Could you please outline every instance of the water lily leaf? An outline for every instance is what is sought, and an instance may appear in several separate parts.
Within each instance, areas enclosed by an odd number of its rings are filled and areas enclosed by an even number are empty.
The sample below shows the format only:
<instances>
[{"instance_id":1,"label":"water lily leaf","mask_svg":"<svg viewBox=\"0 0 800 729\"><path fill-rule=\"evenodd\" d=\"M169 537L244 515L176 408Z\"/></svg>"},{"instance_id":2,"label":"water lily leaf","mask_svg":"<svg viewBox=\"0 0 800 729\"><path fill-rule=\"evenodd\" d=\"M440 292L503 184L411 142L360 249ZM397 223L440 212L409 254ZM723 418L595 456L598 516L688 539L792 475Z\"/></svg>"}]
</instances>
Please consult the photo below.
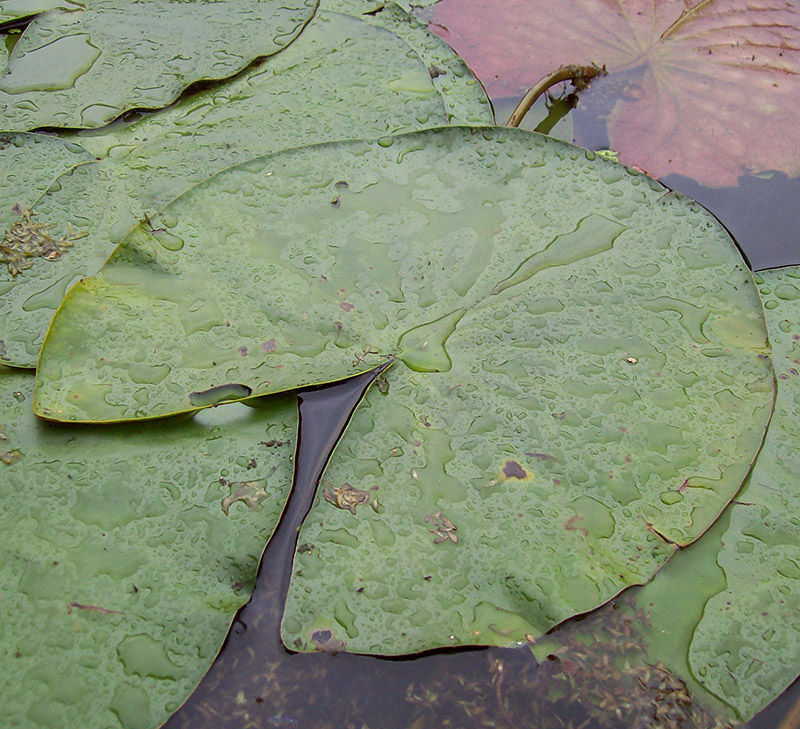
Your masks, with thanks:
<instances>
[{"instance_id":1,"label":"water lily leaf","mask_svg":"<svg viewBox=\"0 0 800 729\"><path fill-rule=\"evenodd\" d=\"M75 285L55 318L40 360L36 412L55 419L110 420L164 415L351 375L395 355L408 366L392 377L385 407L371 397L372 409L354 423L359 453L331 474L303 541L321 544L291 590L284 633L291 646L312 647L316 626L323 624L357 652L403 653L441 645L512 642L600 604L629 584L646 582L676 547L699 537L739 487L760 444L772 402L772 378L758 293L729 237L707 213L654 182L569 145L520 130L449 128L378 140L330 144L279 153L218 174L166 207L151 230L140 226L121 245L98 276ZM150 384L130 381L130 362L162 367L165 378ZM363 577L368 598L364 603L354 574ZM565 550L577 557L563 567Z\"/></svg>"},{"instance_id":2,"label":"water lily leaf","mask_svg":"<svg viewBox=\"0 0 800 729\"><path fill-rule=\"evenodd\" d=\"M77 0L0 0L0 23L8 23L30 17L46 11L57 9L66 10L81 10L85 7L84 3Z\"/></svg>"},{"instance_id":3,"label":"water lily leaf","mask_svg":"<svg viewBox=\"0 0 800 729\"><path fill-rule=\"evenodd\" d=\"M455 125L493 124L495 120L491 105L481 85L461 58L443 41L429 31L425 25L410 14L411 8L406 4L371 2L367 0L321 0L320 8L334 10L359 17L365 22L387 29L403 38L420 56L426 65L434 85L441 94L447 111L449 123Z\"/></svg>"},{"instance_id":4,"label":"water lily leaf","mask_svg":"<svg viewBox=\"0 0 800 729\"><path fill-rule=\"evenodd\" d=\"M57 261L38 261L18 277L0 270L0 339L5 341L7 363L33 367L50 318L71 284L97 271L126 232L194 184L240 160L304 143L399 132L448 123L441 97L436 93L426 66L398 36L344 14L320 12L293 45L224 85L190 95L163 112L148 117L120 131L100 137L75 137L104 160L63 175L47 195L8 197L7 207L19 202L36 210L41 221L58 222L59 234L72 229L87 234ZM482 92L467 76L460 78L465 115ZM10 167L32 167L50 163L46 156L32 149L28 157L8 158ZM372 63L377 56L386 60L385 64Z\"/></svg>"},{"instance_id":5,"label":"water lily leaf","mask_svg":"<svg viewBox=\"0 0 800 729\"><path fill-rule=\"evenodd\" d=\"M798 372L800 368L800 268L766 271L757 276L774 353L777 388L775 410L765 441L745 486L717 523L695 544L677 554L649 585L633 590L621 606L630 614L641 611L629 640L647 649L647 662L661 662L690 688L695 698L726 711L731 718L747 721L783 692L800 672L797 608L800 597L796 564L800 558L800 535L796 521L797 474L800 469L796 441L798 410ZM563 627L534 649L538 658L545 661L548 654L562 655L564 647L577 640L586 643L586 627L578 623ZM597 639L608 645L616 639L613 634L601 631Z\"/></svg>"},{"instance_id":6,"label":"water lily leaf","mask_svg":"<svg viewBox=\"0 0 800 729\"><path fill-rule=\"evenodd\" d=\"M608 123L609 142L624 162L640 165L659 178L672 173L689 176L708 186L735 185L740 174L776 169L792 176L800 174L800 141L794 132L800 94L800 19L794 3L746 2L739 0L586 0L557 4L512 0L500 4L484 0L444 0L435 6L433 26L466 60L494 96L518 95L561 65L595 63L606 66L610 74L589 93L611 95Z\"/></svg>"},{"instance_id":7,"label":"water lily leaf","mask_svg":"<svg viewBox=\"0 0 800 729\"><path fill-rule=\"evenodd\" d=\"M225 3L203 0L188 3L171 0L124 2L117 0L94 0L78 11L53 10L35 18L15 46L0 82L0 127L10 131L23 131L41 127L91 128L102 126L132 108L162 108L176 99L190 84L201 80L226 78L242 70L256 58L275 54L295 39L316 9L316 0L229 0Z\"/></svg>"},{"instance_id":8,"label":"water lily leaf","mask_svg":"<svg viewBox=\"0 0 800 729\"><path fill-rule=\"evenodd\" d=\"M712 219L656 183L574 147L534 134L500 128L448 128L371 141L331 143L260 158L204 181L128 235L97 277L80 282L71 290L53 323L39 364L37 413L52 419L101 421L168 415L209 405L202 393L235 384L224 396L237 399L341 379L371 368L393 354L415 369L446 370L451 364L442 343L463 313L525 283L541 267L566 273L577 260L608 262L627 255L628 245L645 248L652 264L637 250L622 267L640 287L642 327L669 324L703 363L719 351L722 365L730 349L749 353L764 345L764 327L754 287L739 257L727 236ZM719 292L749 314L738 322L716 312L709 275L723 266ZM140 361L170 368L164 379L147 385L131 380L128 363ZM606 354L636 347L627 340L586 343ZM670 251L684 284L671 280L665 251ZM641 352L659 366L663 357L644 346ZM665 447L679 435L664 432ZM736 398L719 406L736 410ZM558 310L560 291L548 304Z\"/></svg>"},{"instance_id":9,"label":"water lily leaf","mask_svg":"<svg viewBox=\"0 0 800 729\"><path fill-rule=\"evenodd\" d=\"M251 593L259 554L276 524L291 485L296 416L294 398L278 398L258 409L236 406L208 410L192 419L107 428L48 426L31 413L33 374L0 369L0 493L4 506L0 522L0 591L3 607L1 680L9 692L0 709L2 726L150 727L159 725L183 701L207 669L223 641L234 614ZM140 375L151 380L159 374L142 364Z\"/></svg>"},{"instance_id":10,"label":"water lily leaf","mask_svg":"<svg viewBox=\"0 0 800 729\"><path fill-rule=\"evenodd\" d=\"M613 273L595 265L566 265L562 274L539 272L524 290L464 315L446 342L452 367L443 373L390 373L387 396L372 392L352 423L324 478L322 492L302 529L299 541L315 548L297 554L282 627L285 645L296 650L314 650L317 635L331 635L357 653L402 654L451 645L505 645L536 639L560 621L595 608L629 585L645 583L669 559L675 547L695 540L736 493L759 446L769 409L753 390L765 387L766 370L747 355L748 373L730 390L737 373L732 369L718 381L718 361L699 358L689 366L679 351L692 352L692 340L670 323L609 303L618 296L632 302L640 282L626 281L626 272ZM600 280L615 291L605 303L595 287ZM602 344L592 320L602 319Z\"/></svg>"},{"instance_id":11,"label":"water lily leaf","mask_svg":"<svg viewBox=\"0 0 800 729\"><path fill-rule=\"evenodd\" d=\"M703 616L695 630L689 651L689 661L694 673L707 689L733 706L741 716L748 719L776 697L800 674L800 621L797 614L800 603L800 539L798 479L800 456L797 446L797 427L800 405L800 269L796 268L760 273L759 282L775 357L775 369L778 379L776 409L767 437L748 483L731 510L730 525L724 536L717 560L728 584L705 604Z\"/></svg>"},{"instance_id":12,"label":"water lily leaf","mask_svg":"<svg viewBox=\"0 0 800 729\"><path fill-rule=\"evenodd\" d=\"M360 16L368 23L382 27L395 33L405 40L420 56L426 65L434 85L441 94L447 111L448 123L455 125L494 124L494 117L491 106L485 92L466 64L447 44L432 33L419 21L396 3L387 3L379 11ZM323 0L323 5L329 1Z\"/></svg>"},{"instance_id":13,"label":"water lily leaf","mask_svg":"<svg viewBox=\"0 0 800 729\"><path fill-rule=\"evenodd\" d=\"M5 181L3 192L3 203L0 209L0 226L3 236L0 240L0 297L6 298L13 291L22 273L26 277L32 268L57 266L66 243L74 238L75 232L66 224L42 217L35 209L36 203L52 186L56 178L74 168L92 161L91 155L76 143L63 141L51 136L24 133L0 135L0 170ZM38 332L21 331L7 344L7 331L0 332L0 363L11 364L34 365L38 345L33 345L33 340L44 337L44 327L40 327ZM34 349L29 357L17 358L14 353L15 348L24 350L28 347Z\"/></svg>"}]
</instances>

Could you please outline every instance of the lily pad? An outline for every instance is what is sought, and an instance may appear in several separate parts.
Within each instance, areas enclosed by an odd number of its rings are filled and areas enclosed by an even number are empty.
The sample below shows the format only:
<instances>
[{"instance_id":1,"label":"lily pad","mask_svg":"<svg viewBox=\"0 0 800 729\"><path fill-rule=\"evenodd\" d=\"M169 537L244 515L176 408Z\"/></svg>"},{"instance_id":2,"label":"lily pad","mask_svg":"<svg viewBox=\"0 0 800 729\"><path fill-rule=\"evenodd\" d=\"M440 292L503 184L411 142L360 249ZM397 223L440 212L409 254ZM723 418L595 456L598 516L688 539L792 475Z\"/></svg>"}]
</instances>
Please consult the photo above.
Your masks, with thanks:
<instances>
[{"instance_id":1,"label":"lily pad","mask_svg":"<svg viewBox=\"0 0 800 729\"><path fill-rule=\"evenodd\" d=\"M725 711L732 719L747 721L787 688L800 672L797 611L800 598L796 565L800 556L800 536L796 515L798 461L796 427L798 416L798 373L800 369L800 271L797 267L763 272L757 276L774 353L777 382L775 409L764 443L747 482L720 519L697 543L677 554L649 585L633 590L617 606L635 621L628 640L647 649L647 663L660 662L688 686L695 698ZM586 644L588 632L580 622L564 626L534 648L538 659L545 661L549 653L563 659L565 647L577 641ZM611 646L618 636L601 628L594 639ZM626 658L618 653L616 661Z\"/></svg>"},{"instance_id":2,"label":"lily pad","mask_svg":"<svg viewBox=\"0 0 800 729\"><path fill-rule=\"evenodd\" d=\"M71 240L77 231L70 230L69 222L43 218L35 209L39 199L47 194L58 177L77 167L93 160L89 153L74 142L66 142L54 137L40 134L0 134L0 170L5 181L2 206L0 210L0 229L4 233L0 243L0 296L4 299L11 294L22 277L29 275L31 268L45 268L58 267L61 256L53 253L55 249L41 245L48 239L52 242ZM33 366L38 345L36 345L30 357L15 357L14 348L24 349L34 339L44 337L44 326L35 335L26 330L14 334L14 342L5 343L8 337L7 330L0 332L0 363Z\"/></svg>"},{"instance_id":3,"label":"lily pad","mask_svg":"<svg viewBox=\"0 0 800 729\"><path fill-rule=\"evenodd\" d=\"M307 649L319 624L359 652L406 653L442 645L513 642L601 604L627 585L646 582L676 548L702 535L738 489L760 445L772 404L772 377L760 304L751 276L724 230L703 210L654 182L569 145L523 131L498 128L446 128L373 141L335 143L279 153L218 174L166 207L151 230L140 226L123 242L98 276L75 285L53 321L39 364L36 410L47 418L103 421L153 417L350 376L395 355L408 366L392 376L385 404L374 392L342 448L356 454L333 469L302 539L321 546L295 576L283 630L289 645ZM131 362L161 367L166 374L157 384L132 383ZM331 502L362 506L338 511ZM368 495L346 493L345 484Z\"/></svg>"},{"instance_id":4,"label":"lily pad","mask_svg":"<svg viewBox=\"0 0 800 729\"><path fill-rule=\"evenodd\" d=\"M130 228L206 177L244 159L304 143L406 131L447 123L447 115L424 64L398 36L344 14L320 12L294 44L228 83L185 97L171 108L114 133L98 137L73 137L97 154L108 158L61 176L46 196L20 194L6 199L9 210L15 202L37 210L39 220L56 223L58 233L69 229L88 234L58 261L40 261L17 277L0 270L0 339L5 341L7 364L34 366L49 320L69 286L81 278L95 273ZM50 159L36 148L9 161L9 168L38 168ZM473 108L469 99L483 96L481 89L463 76L464 108ZM377 56L386 59L386 65L371 63Z\"/></svg>"},{"instance_id":5,"label":"lily pad","mask_svg":"<svg viewBox=\"0 0 800 729\"><path fill-rule=\"evenodd\" d=\"M605 269L599 255L582 266L573 261L561 273L541 271L511 296L467 311L446 342L451 368L438 374L390 372L386 397L373 391L347 431L323 481L323 490L301 531L300 542L315 548L297 554L282 627L285 645L296 650L314 650L316 635L331 635L353 653L402 654L454 645L505 645L534 640L566 618L592 610L629 585L646 583L674 552L702 534L737 491L759 446L769 412L769 369L751 352L718 380L720 360L699 357L685 331L675 332L676 323L648 315L646 300L625 313L623 301L634 302L641 281L628 281L625 271ZM354 491L365 503L352 508Z\"/></svg>"},{"instance_id":6,"label":"lily pad","mask_svg":"<svg viewBox=\"0 0 800 729\"><path fill-rule=\"evenodd\" d=\"M10 131L24 131L42 127L92 128L102 126L132 108L162 108L176 99L184 89L197 81L230 77L243 69L255 59L276 53L293 41L316 10L316 0L229 0L223 4L212 0L195 0L189 3L172 0L93 0L78 11L53 10L35 18L15 46L0 82L0 128Z\"/></svg>"},{"instance_id":7,"label":"lily pad","mask_svg":"<svg viewBox=\"0 0 800 729\"><path fill-rule=\"evenodd\" d=\"M447 111L448 123L455 125L465 125L494 124L494 116L491 105L481 85L463 60L443 41L428 30L426 26L399 5L394 3L387 3L379 11L360 16L366 22L387 29L403 38L420 56L427 66L434 85L441 94ZM324 6L328 0L323 0Z\"/></svg>"},{"instance_id":8,"label":"lily pad","mask_svg":"<svg viewBox=\"0 0 800 729\"><path fill-rule=\"evenodd\" d=\"M255 159L203 182L126 237L99 275L74 286L54 320L40 362L36 407L39 414L52 419L102 421L161 416L198 409L199 392L234 384L256 396L344 378L375 366L387 355L398 355L415 369L443 370L452 364L442 344L462 314L524 284L541 266L565 274L585 259L605 263L630 254L621 270L637 283L643 327L667 324L704 365L716 353L721 367L730 352L750 354L764 347L765 331L754 286L730 240L712 218L651 180L575 147L535 134L501 128L445 128L401 136L314 146ZM130 379L128 363L142 360L171 369L161 382L144 386ZM665 355L651 354L655 373ZM203 306L194 305L200 290Z\"/></svg>"},{"instance_id":9,"label":"lily pad","mask_svg":"<svg viewBox=\"0 0 800 729\"><path fill-rule=\"evenodd\" d=\"M777 383L776 408L765 443L748 482L731 509L730 525L724 536L717 560L728 584L705 604L703 616L695 630L689 651L689 661L694 675L711 692L734 707L743 718L749 718L780 694L800 673L800 517L800 488L800 452L797 445L797 424L800 413L800 268L763 272L758 277L774 352Z\"/></svg>"},{"instance_id":10,"label":"lily pad","mask_svg":"<svg viewBox=\"0 0 800 729\"><path fill-rule=\"evenodd\" d=\"M459 52L494 96L518 96L561 65L594 63L607 66L609 74L590 89L589 97L605 96L609 143L623 162L640 166L659 178L671 174L689 176L706 186L736 185L739 175L776 169L794 177L800 174L800 139L795 132L800 96L800 13L795 3L729 0L630 0L624 3L583 0L554 4L545 0L444 0L434 6L433 28Z\"/></svg>"},{"instance_id":11,"label":"lily pad","mask_svg":"<svg viewBox=\"0 0 800 729\"><path fill-rule=\"evenodd\" d=\"M9 23L14 21L32 17L43 12L56 9L67 10L81 10L85 7L85 3L74 0L0 0L0 23Z\"/></svg>"},{"instance_id":12,"label":"lily pad","mask_svg":"<svg viewBox=\"0 0 800 729\"><path fill-rule=\"evenodd\" d=\"M182 702L202 677L222 644L233 616L252 591L258 557L277 522L291 484L296 417L294 398L276 398L258 410L238 405L206 411L192 419L106 428L52 426L34 418L30 408L33 374L0 369L0 496L5 506L0 521L0 591L3 607L1 681L9 692L0 709L2 726L80 726L88 729L156 727ZM159 376L144 365L139 371L144 380Z\"/></svg>"}]
</instances>

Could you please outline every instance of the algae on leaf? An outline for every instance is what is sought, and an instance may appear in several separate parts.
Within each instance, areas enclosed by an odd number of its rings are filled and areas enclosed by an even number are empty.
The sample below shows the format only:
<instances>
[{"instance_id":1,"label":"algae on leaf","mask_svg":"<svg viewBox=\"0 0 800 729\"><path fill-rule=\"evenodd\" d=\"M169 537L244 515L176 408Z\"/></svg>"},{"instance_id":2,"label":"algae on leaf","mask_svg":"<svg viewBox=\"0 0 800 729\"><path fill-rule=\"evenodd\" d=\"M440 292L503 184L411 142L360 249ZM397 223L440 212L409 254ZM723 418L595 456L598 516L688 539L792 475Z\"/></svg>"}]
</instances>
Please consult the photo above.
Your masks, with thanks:
<instances>
[{"instance_id":1,"label":"algae on leaf","mask_svg":"<svg viewBox=\"0 0 800 729\"><path fill-rule=\"evenodd\" d=\"M290 647L314 648L313 635L330 630L354 652L407 653L444 645L512 643L600 605L626 586L646 582L676 548L701 536L737 491L760 445L772 405L772 379L761 306L751 277L725 231L701 208L621 166L543 136L504 128L445 128L378 140L334 143L279 153L225 171L192 189L126 238L98 276L75 285L52 323L37 375L36 412L56 420L103 421L157 417L213 404L215 394L241 398L346 378L396 355L406 366L388 376L388 395L372 394L354 422L332 467L301 541L317 544L311 555L300 554L283 624ZM133 380L129 362L160 368L163 378L149 384ZM335 508L358 495L353 511Z\"/></svg>"},{"instance_id":2,"label":"algae on leaf","mask_svg":"<svg viewBox=\"0 0 800 729\"><path fill-rule=\"evenodd\" d=\"M396 133L448 123L441 95L437 94L425 64L397 35L344 14L319 12L294 44L230 81L183 98L170 108L146 117L136 123L101 136L72 136L95 154L107 158L62 175L35 206L40 218L89 234L59 262L41 262L17 278L0 270L0 339L5 341L7 364L33 367L51 315L72 283L97 271L127 231L196 183L240 161L288 147L336 139ZM42 145L23 149L14 157L4 156L9 171L46 168L51 156L39 152ZM29 207L42 193L44 182L6 198L9 210L16 202ZM466 77L459 79L464 108L474 108L483 92ZM54 167L48 185L64 168ZM48 137L50 146L67 146ZM385 64L371 63L376 56L385 59Z\"/></svg>"},{"instance_id":3,"label":"algae on leaf","mask_svg":"<svg viewBox=\"0 0 800 729\"><path fill-rule=\"evenodd\" d=\"M222 3L211 0L178 1L172 0L94 0L75 10L54 9L35 18L15 46L4 73L0 77L0 130L25 131L42 127L90 128L103 126L127 110L138 108L161 108L173 102L186 88L197 81L222 79L236 74L257 58L275 54L294 40L316 10L316 0L228 0Z\"/></svg>"},{"instance_id":4,"label":"algae on leaf","mask_svg":"<svg viewBox=\"0 0 800 729\"><path fill-rule=\"evenodd\" d=\"M33 375L0 368L0 494L4 507L0 520L0 592L3 608L0 679L8 695L0 705L1 726L123 727L160 725L198 683L221 646L236 610L250 598L259 555L277 522L291 486L296 409L293 398L277 398L258 410L238 405L203 412L193 419L123 426L112 429L51 425L35 419L30 410ZM139 378L153 380L160 375L154 368L139 365Z\"/></svg>"}]
</instances>

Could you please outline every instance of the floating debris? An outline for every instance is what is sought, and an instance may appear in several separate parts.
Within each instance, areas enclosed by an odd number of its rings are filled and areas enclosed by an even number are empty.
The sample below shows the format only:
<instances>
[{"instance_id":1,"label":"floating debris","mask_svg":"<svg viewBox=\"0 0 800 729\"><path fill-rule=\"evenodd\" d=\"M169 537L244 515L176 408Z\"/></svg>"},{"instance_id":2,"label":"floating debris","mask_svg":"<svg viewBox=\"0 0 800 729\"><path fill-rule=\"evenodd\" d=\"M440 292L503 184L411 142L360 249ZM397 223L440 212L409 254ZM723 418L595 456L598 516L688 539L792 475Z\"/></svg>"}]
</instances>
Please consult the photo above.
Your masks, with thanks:
<instances>
[{"instance_id":1,"label":"floating debris","mask_svg":"<svg viewBox=\"0 0 800 729\"><path fill-rule=\"evenodd\" d=\"M68 235L55 239L49 234L54 224L34 222L32 217L37 214L35 210L23 207L18 203L11 208L13 212L21 217L6 231L4 239L0 243L0 261L6 265L10 274L16 276L33 266L35 259L40 258L51 261L57 260L79 239L88 236L86 232L75 235L70 225Z\"/></svg>"},{"instance_id":2,"label":"floating debris","mask_svg":"<svg viewBox=\"0 0 800 729\"><path fill-rule=\"evenodd\" d=\"M245 503L250 509L260 509L260 504L268 495L266 488L266 479L249 481L235 482L228 484L230 488L230 495L222 499L222 506L223 512L227 515L232 504L238 501Z\"/></svg>"},{"instance_id":3,"label":"floating debris","mask_svg":"<svg viewBox=\"0 0 800 729\"><path fill-rule=\"evenodd\" d=\"M326 501L341 509L349 510L355 516L357 506L370 503L373 509L377 511L377 498L372 498L372 491L377 490L377 485L368 491L355 488L349 482L332 490L327 488L323 490L323 495Z\"/></svg>"},{"instance_id":4,"label":"floating debris","mask_svg":"<svg viewBox=\"0 0 800 729\"><path fill-rule=\"evenodd\" d=\"M22 456L22 452L16 449L4 452L0 452L0 462L1 462L7 465L11 465L19 460Z\"/></svg>"},{"instance_id":5,"label":"floating debris","mask_svg":"<svg viewBox=\"0 0 800 729\"><path fill-rule=\"evenodd\" d=\"M452 523L447 517L443 516L442 511L440 510L434 514L428 515L423 518L426 523L433 522L434 528L428 530L435 534L434 545L448 540L454 543L458 543L458 536L453 532L457 531L457 526Z\"/></svg>"}]
</instances>

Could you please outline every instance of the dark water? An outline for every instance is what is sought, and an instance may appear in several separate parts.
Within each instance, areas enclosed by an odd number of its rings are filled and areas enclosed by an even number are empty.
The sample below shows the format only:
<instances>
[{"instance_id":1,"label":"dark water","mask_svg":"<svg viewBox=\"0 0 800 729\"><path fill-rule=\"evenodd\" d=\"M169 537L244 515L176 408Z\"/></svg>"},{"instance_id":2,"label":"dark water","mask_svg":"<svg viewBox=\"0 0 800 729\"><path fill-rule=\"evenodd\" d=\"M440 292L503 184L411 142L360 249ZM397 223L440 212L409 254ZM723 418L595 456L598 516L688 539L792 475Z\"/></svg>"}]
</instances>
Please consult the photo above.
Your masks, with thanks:
<instances>
[{"instance_id":1,"label":"dark water","mask_svg":"<svg viewBox=\"0 0 800 729\"><path fill-rule=\"evenodd\" d=\"M767 171L762 174L739 177L737 186L721 188L702 187L693 179L673 174L660 180L666 185L696 200L714 214L731 233L753 270L758 270L800 264L800 204L800 178L788 178L784 173ZM587 90L582 93L573 113L573 139L566 140L594 150L608 149L607 121L610 113L625 92L624 84L618 75L595 79Z\"/></svg>"},{"instance_id":2,"label":"dark water","mask_svg":"<svg viewBox=\"0 0 800 729\"><path fill-rule=\"evenodd\" d=\"M580 621L582 635L592 635L593 626L602 637L595 645L566 640L566 651L539 666L528 647L437 651L407 659L390 659L325 652L295 654L284 649L280 637L280 621L299 529L311 506L320 477L342 432L377 372L371 372L344 382L299 393L300 425L293 491L277 530L264 553L253 598L239 613L222 651L193 696L167 721L166 729L250 729L276 727L327 729L420 729L497 727L504 729L721 729L728 724L692 703L681 681L648 666L647 656L635 647L637 616L615 610L616 603ZM752 729L775 729L800 695L800 685L795 686L749 725ZM635 665L624 670L612 667L623 646ZM781 725L781 729L796 729L797 725Z\"/></svg>"}]
</instances>

